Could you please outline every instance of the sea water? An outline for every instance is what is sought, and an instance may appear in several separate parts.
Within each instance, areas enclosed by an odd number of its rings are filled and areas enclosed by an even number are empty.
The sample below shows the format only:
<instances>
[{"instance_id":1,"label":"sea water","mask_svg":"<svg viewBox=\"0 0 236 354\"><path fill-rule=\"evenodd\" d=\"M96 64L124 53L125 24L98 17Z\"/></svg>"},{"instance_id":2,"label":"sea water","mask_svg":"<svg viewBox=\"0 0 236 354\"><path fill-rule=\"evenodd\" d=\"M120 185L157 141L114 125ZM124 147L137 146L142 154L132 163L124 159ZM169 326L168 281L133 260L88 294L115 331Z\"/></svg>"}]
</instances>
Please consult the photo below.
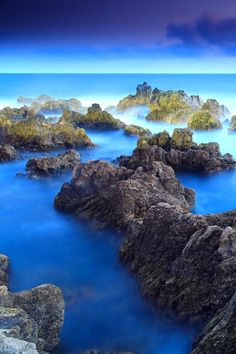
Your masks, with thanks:
<instances>
[{"instance_id":1,"label":"sea water","mask_svg":"<svg viewBox=\"0 0 236 354\"><path fill-rule=\"evenodd\" d=\"M96 231L73 217L59 213L53 207L53 200L64 182L70 180L70 174L57 178L47 178L39 180L31 180L15 174L24 171L27 159L33 156L44 156L45 154L24 153L19 161L0 164L0 215L1 225L0 252L8 255L11 261L10 272L10 290L17 291L33 287L45 283L52 283L61 287L66 301L66 310L65 323L61 332L62 345L56 352L62 354L77 354L82 350L97 348L108 350L119 350L134 351L140 354L187 354L198 331L195 327L174 321L167 320L163 314L154 311L141 295L137 282L118 259L118 251L122 236L113 230ZM16 105L16 99L18 95L34 97L43 93L60 98L78 97L84 103L101 102L103 106L117 103L119 99L133 91L137 84L145 80L162 89L184 89L189 93L216 98L222 103L228 103L229 108L234 112L233 98L236 90L233 84L236 76L224 75L35 75L0 75L0 100L2 105ZM177 174L183 184L196 190L197 196L194 212L204 213L224 211L235 208L236 174L233 170L210 174L188 173ZM138 138L125 136L122 130L110 132L100 132L88 131L89 136L98 146L93 149L80 149L82 161L97 159L113 161L120 155L131 154ZM218 141L223 152L230 152L235 155L236 135L228 133L228 125L221 130L212 132L199 132L194 134L194 139L198 142ZM171 133L176 126L160 123L147 122L143 116L148 112L144 106L117 116L125 122L138 124L149 129L154 133L166 129Z\"/></svg>"}]
</instances>

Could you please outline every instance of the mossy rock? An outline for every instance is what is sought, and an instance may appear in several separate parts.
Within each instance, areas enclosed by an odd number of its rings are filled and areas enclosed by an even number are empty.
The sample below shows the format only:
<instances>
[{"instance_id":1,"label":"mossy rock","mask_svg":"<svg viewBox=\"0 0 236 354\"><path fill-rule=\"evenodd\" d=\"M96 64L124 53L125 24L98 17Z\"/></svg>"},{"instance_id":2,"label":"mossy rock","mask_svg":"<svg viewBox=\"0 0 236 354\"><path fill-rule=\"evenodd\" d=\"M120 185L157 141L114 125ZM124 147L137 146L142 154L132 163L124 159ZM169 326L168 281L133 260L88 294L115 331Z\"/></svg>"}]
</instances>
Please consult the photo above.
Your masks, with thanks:
<instances>
[{"instance_id":1,"label":"mossy rock","mask_svg":"<svg viewBox=\"0 0 236 354\"><path fill-rule=\"evenodd\" d=\"M212 115L210 111L209 110L205 110L194 113L195 114L191 115L188 121L188 127L194 130L205 130L218 129L222 127L221 123L220 122L216 117L217 116Z\"/></svg>"},{"instance_id":2,"label":"mossy rock","mask_svg":"<svg viewBox=\"0 0 236 354\"><path fill-rule=\"evenodd\" d=\"M236 115L233 115L231 119L230 126L229 130L234 131L236 131Z\"/></svg>"},{"instance_id":3,"label":"mossy rock","mask_svg":"<svg viewBox=\"0 0 236 354\"><path fill-rule=\"evenodd\" d=\"M3 120L3 125L4 129L2 133L3 139L7 143L11 144L16 147L34 148L40 150L47 150L54 147L59 146L73 147L76 146L78 147L83 146L91 146L93 145L90 139L87 135L84 129L76 129L72 126L67 124L49 124L33 119L27 119L29 120L15 122L7 121ZM1 126L1 120L0 122L0 128Z\"/></svg>"},{"instance_id":4,"label":"mossy rock","mask_svg":"<svg viewBox=\"0 0 236 354\"><path fill-rule=\"evenodd\" d=\"M185 129L177 128L175 129L174 130L171 139L171 143L173 146L174 147L181 150L183 149L187 149L192 147L196 144L194 143L192 138L193 134L190 129L184 128Z\"/></svg>"},{"instance_id":5,"label":"mossy rock","mask_svg":"<svg viewBox=\"0 0 236 354\"><path fill-rule=\"evenodd\" d=\"M139 126L135 125L126 125L124 129L124 133L127 135L131 135L143 137L147 137L147 138L151 137L151 132L147 129L145 129Z\"/></svg>"},{"instance_id":6,"label":"mossy rock","mask_svg":"<svg viewBox=\"0 0 236 354\"><path fill-rule=\"evenodd\" d=\"M65 110L62 116L58 122L63 123L71 124L75 127L79 127L89 129L105 130L108 129L117 129L124 128L125 124L120 121L119 119L115 119L111 114L105 111L102 111L101 107L97 104L93 104L92 106L88 108L88 111L86 115L80 114L81 113L72 112Z\"/></svg>"},{"instance_id":7,"label":"mossy rock","mask_svg":"<svg viewBox=\"0 0 236 354\"><path fill-rule=\"evenodd\" d=\"M168 132L164 130L165 131L153 135L149 138L142 137L138 140L137 147L140 148L147 144L150 145L156 145L161 147L165 149L169 149L170 148L171 138Z\"/></svg>"}]
</instances>

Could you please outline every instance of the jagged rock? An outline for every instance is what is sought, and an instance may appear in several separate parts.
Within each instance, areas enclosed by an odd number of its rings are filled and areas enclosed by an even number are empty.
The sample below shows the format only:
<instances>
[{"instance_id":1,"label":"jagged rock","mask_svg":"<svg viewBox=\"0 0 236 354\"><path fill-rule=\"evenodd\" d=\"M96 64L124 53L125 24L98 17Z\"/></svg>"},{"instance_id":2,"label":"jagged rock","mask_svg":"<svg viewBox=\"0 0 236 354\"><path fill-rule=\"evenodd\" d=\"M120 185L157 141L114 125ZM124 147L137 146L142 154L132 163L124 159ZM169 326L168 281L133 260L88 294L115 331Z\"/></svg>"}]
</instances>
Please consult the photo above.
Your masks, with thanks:
<instances>
[{"instance_id":1,"label":"jagged rock","mask_svg":"<svg viewBox=\"0 0 236 354\"><path fill-rule=\"evenodd\" d=\"M59 333L64 321L64 307L65 307L62 293L58 287L51 285L42 285L27 291L23 291L18 293L13 294L14 300L14 304L18 306L22 309L34 320L37 325L38 331L38 336L43 342L43 349L46 351L52 351L59 343Z\"/></svg>"},{"instance_id":2,"label":"jagged rock","mask_svg":"<svg viewBox=\"0 0 236 354\"><path fill-rule=\"evenodd\" d=\"M120 160L121 165L132 169L150 164L156 161L161 161L177 170L185 169L192 170L214 171L232 168L235 166L235 162L233 158L230 154L221 155L220 151L219 144L215 143L201 144L198 145L192 141L192 132L187 129L175 129L171 138L166 131L152 136L150 139L142 138L138 141L137 147L134 151L132 157L121 157Z\"/></svg>"},{"instance_id":3,"label":"jagged rock","mask_svg":"<svg viewBox=\"0 0 236 354\"><path fill-rule=\"evenodd\" d=\"M55 99L44 101L45 102L39 101L33 101L30 107L28 108L33 112L38 114L49 115L54 115L61 114L66 110L78 112L82 112L83 108L81 103L78 99L74 98L72 98L68 100L60 99Z\"/></svg>"},{"instance_id":4,"label":"jagged rock","mask_svg":"<svg viewBox=\"0 0 236 354\"><path fill-rule=\"evenodd\" d=\"M141 136L139 137L143 136L148 138L151 137L152 134L151 133L149 130L136 125L126 125L124 129L124 133L127 135L132 135Z\"/></svg>"},{"instance_id":5,"label":"jagged rock","mask_svg":"<svg viewBox=\"0 0 236 354\"><path fill-rule=\"evenodd\" d=\"M10 292L6 285L8 266L9 261L5 255L0 255L0 265L1 275L5 274L0 286L0 353L8 354L21 353L21 347L23 354L27 347L33 353L48 351L52 351L59 343L59 335L64 319L64 301L60 289L55 286L46 284L26 291L15 293ZM26 353L32 353L30 351Z\"/></svg>"},{"instance_id":6,"label":"jagged rock","mask_svg":"<svg viewBox=\"0 0 236 354\"><path fill-rule=\"evenodd\" d=\"M101 107L97 104L93 104L90 108L89 106L87 113L85 115L78 113L65 110L62 116L59 121L61 123L67 123L71 124L75 127L90 129L104 130L117 129L124 128L125 124L120 121L119 119L115 119L111 114L105 111L102 111Z\"/></svg>"},{"instance_id":7,"label":"jagged rock","mask_svg":"<svg viewBox=\"0 0 236 354\"><path fill-rule=\"evenodd\" d=\"M222 105L220 105L218 101L215 99L208 99L202 106L202 110L206 110L210 111L212 115L216 117L218 119L223 118L227 118L230 114L229 110L226 106Z\"/></svg>"},{"instance_id":8,"label":"jagged rock","mask_svg":"<svg viewBox=\"0 0 236 354\"><path fill-rule=\"evenodd\" d=\"M196 215L184 212L179 206L159 203L149 209L141 223L134 223L129 230L130 235L123 243L120 253L121 258L137 276L141 284L143 293L161 307L177 312L182 318L196 320L213 316L217 310L223 307L235 292L236 280L234 276L236 268L236 264L234 255L235 251L230 238L225 247L227 251L222 258L222 238L225 232L224 225L227 218L227 226L233 226L236 212L232 213L218 214L218 223L215 216ZM234 231L231 237L236 237Z\"/></svg>"},{"instance_id":9,"label":"jagged rock","mask_svg":"<svg viewBox=\"0 0 236 354\"><path fill-rule=\"evenodd\" d=\"M54 98L48 95L43 94L41 95L36 98L31 98L23 96L19 96L17 99L17 102L21 103L30 104L34 102L45 103L45 102L54 100Z\"/></svg>"},{"instance_id":10,"label":"jagged rock","mask_svg":"<svg viewBox=\"0 0 236 354\"><path fill-rule=\"evenodd\" d=\"M194 194L191 190L184 188L176 178L173 169L158 161L146 169L141 167L136 169L136 171L129 170L123 167L118 167L103 161L92 161L85 164L81 163L73 170L73 178L71 182L64 184L60 192L55 199L55 205L57 209L70 211L81 217L94 219L105 224L112 224L119 228L127 228L128 224L138 217L142 217L151 206L161 201L167 202L171 204L181 205L184 209L188 210L194 204Z\"/></svg>"},{"instance_id":11,"label":"jagged rock","mask_svg":"<svg viewBox=\"0 0 236 354\"><path fill-rule=\"evenodd\" d=\"M66 171L71 170L80 162L80 155L74 150L70 150L66 152L58 155L56 157L52 157L34 158L27 161L26 167L27 175L30 177L39 177L55 175L60 175Z\"/></svg>"},{"instance_id":12,"label":"jagged rock","mask_svg":"<svg viewBox=\"0 0 236 354\"><path fill-rule=\"evenodd\" d=\"M218 118L208 110L201 110L191 115L188 120L188 127L194 130L207 130L223 128L222 127L221 123Z\"/></svg>"},{"instance_id":13,"label":"jagged rock","mask_svg":"<svg viewBox=\"0 0 236 354\"><path fill-rule=\"evenodd\" d=\"M9 119L3 118L5 119L0 119L0 137L2 141L15 147L24 148L32 150L46 151L50 149L61 147L71 147L94 146L84 130L85 129L76 129L72 126L67 124L50 124L39 120L31 119L15 122Z\"/></svg>"},{"instance_id":14,"label":"jagged rock","mask_svg":"<svg viewBox=\"0 0 236 354\"><path fill-rule=\"evenodd\" d=\"M31 343L24 340L16 339L18 338L13 338L9 332L5 330L0 330L0 354L39 354L39 352L37 351L35 343Z\"/></svg>"},{"instance_id":15,"label":"jagged rock","mask_svg":"<svg viewBox=\"0 0 236 354\"><path fill-rule=\"evenodd\" d=\"M236 328L235 324L236 312L236 293L235 293L225 307L221 310L219 310L213 318L207 325L202 332L194 345L194 348L191 354L208 354L212 353L217 354L234 354L236 349Z\"/></svg>"},{"instance_id":16,"label":"jagged rock","mask_svg":"<svg viewBox=\"0 0 236 354\"><path fill-rule=\"evenodd\" d=\"M7 145L0 145L0 162L8 161L13 160L15 160L17 157L17 152L13 146L9 145L5 144Z\"/></svg>"}]
</instances>

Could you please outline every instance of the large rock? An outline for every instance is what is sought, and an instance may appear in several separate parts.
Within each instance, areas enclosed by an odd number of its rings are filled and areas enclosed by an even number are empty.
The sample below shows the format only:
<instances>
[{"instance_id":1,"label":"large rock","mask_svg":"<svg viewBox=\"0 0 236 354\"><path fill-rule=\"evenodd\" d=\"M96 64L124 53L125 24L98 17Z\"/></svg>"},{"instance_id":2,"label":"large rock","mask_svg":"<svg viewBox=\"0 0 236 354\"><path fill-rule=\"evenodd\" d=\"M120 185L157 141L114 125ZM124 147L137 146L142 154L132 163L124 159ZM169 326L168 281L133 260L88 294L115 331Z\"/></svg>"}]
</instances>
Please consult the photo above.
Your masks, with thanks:
<instances>
[{"instance_id":1,"label":"large rock","mask_svg":"<svg viewBox=\"0 0 236 354\"><path fill-rule=\"evenodd\" d=\"M149 139L143 138L140 139L135 150L130 158L124 157L120 157L120 164L129 168L136 168L139 166L145 166L156 161L161 161L166 164L169 165L176 170L189 170L216 171L224 169L235 168L235 162L233 158L230 154L221 155L220 151L219 144L215 143L199 144L194 143L192 139L192 132L187 129L175 129L171 138L167 132L165 132L154 135Z\"/></svg>"},{"instance_id":2,"label":"large rock","mask_svg":"<svg viewBox=\"0 0 236 354\"><path fill-rule=\"evenodd\" d=\"M59 333L64 321L64 307L65 307L62 293L58 287L51 285L42 285L30 290L17 293L14 294L14 304L18 306L22 309L34 320L37 325L38 331L38 337L43 343L43 349L46 351L52 351L59 343Z\"/></svg>"},{"instance_id":3,"label":"large rock","mask_svg":"<svg viewBox=\"0 0 236 354\"><path fill-rule=\"evenodd\" d=\"M15 122L8 118L2 117L0 120L0 137L2 141L15 147L24 148L32 150L46 151L50 149L61 147L77 147L94 146L84 129L76 129L72 126L68 124L50 124L46 122L32 118Z\"/></svg>"},{"instance_id":4,"label":"large rock","mask_svg":"<svg viewBox=\"0 0 236 354\"><path fill-rule=\"evenodd\" d=\"M18 155L17 152L13 146L5 144L6 145L0 145L0 162L15 160L16 159Z\"/></svg>"},{"instance_id":5,"label":"large rock","mask_svg":"<svg viewBox=\"0 0 236 354\"><path fill-rule=\"evenodd\" d=\"M236 312L236 293L235 293L224 308L218 311L211 321L209 322L200 335L194 346L194 348L191 354L209 354L207 353L222 354L226 353L229 354L234 354L236 349L236 328L235 324Z\"/></svg>"},{"instance_id":6,"label":"large rock","mask_svg":"<svg viewBox=\"0 0 236 354\"><path fill-rule=\"evenodd\" d=\"M124 128L125 124L120 121L119 119L115 119L111 114L107 112L102 110L99 104L93 104L90 108L89 106L87 113L84 115L80 113L72 112L65 110L62 116L59 121L61 123L65 123L73 125L75 128L78 127L87 129L106 130L110 130Z\"/></svg>"},{"instance_id":7,"label":"large rock","mask_svg":"<svg viewBox=\"0 0 236 354\"><path fill-rule=\"evenodd\" d=\"M34 158L27 161L26 167L27 175L30 177L42 177L46 176L59 175L69 170L72 170L80 161L80 155L74 150L70 150L66 152L61 154L56 157L52 157Z\"/></svg>"},{"instance_id":8,"label":"large rock","mask_svg":"<svg viewBox=\"0 0 236 354\"><path fill-rule=\"evenodd\" d=\"M209 130L222 128L222 125L218 117L213 114L208 110L201 110L191 115L188 120L188 127L194 130Z\"/></svg>"},{"instance_id":9,"label":"large rock","mask_svg":"<svg viewBox=\"0 0 236 354\"><path fill-rule=\"evenodd\" d=\"M60 330L63 324L64 318L64 301L60 289L55 286L46 284L24 292L13 293L8 290L6 284L8 265L8 257L1 255L0 260L1 279L0 290L0 353L8 354L21 353L35 353L47 351L51 352L58 345Z\"/></svg>"},{"instance_id":10,"label":"large rock","mask_svg":"<svg viewBox=\"0 0 236 354\"><path fill-rule=\"evenodd\" d=\"M188 211L193 205L194 201L194 194L191 190L184 188L176 178L173 169L160 162L155 162L146 169L142 167L132 170L115 166L103 161L92 161L85 164L81 163L73 170L73 178L71 182L64 184L60 192L55 199L55 204L56 208L73 212L81 217L94 219L105 224L112 224L121 229L126 228L136 217L143 217L149 208L159 202L167 202L171 204L179 205Z\"/></svg>"}]
</instances>

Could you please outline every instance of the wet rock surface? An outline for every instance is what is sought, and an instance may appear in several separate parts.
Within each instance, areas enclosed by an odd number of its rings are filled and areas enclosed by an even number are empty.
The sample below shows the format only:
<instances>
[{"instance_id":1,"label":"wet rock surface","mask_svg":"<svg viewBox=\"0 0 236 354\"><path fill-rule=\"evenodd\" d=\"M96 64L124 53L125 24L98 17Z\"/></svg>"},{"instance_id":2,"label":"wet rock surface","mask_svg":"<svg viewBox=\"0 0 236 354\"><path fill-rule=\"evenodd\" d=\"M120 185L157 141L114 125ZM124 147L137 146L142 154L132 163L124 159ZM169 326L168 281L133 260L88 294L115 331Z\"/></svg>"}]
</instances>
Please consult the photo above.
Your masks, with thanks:
<instances>
[{"instance_id":1,"label":"wet rock surface","mask_svg":"<svg viewBox=\"0 0 236 354\"><path fill-rule=\"evenodd\" d=\"M55 286L47 284L28 290L16 293L13 293L8 290L7 281L8 266L9 262L7 256L1 255L0 260L1 283L0 286L0 353L5 354L16 354L23 353L34 354L46 352L52 352L59 343L59 334L64 321L64 300L60 289Z\"/></svg>"},{"instance_id":2,"label":"wet rock surface","mask_svg":"<svg viewBox=\"0 0 236 354\"><path fill-rule=\"evenodd\" d=\"M182 129L176 128L171 138L167 132L164 132L154 135L149 139L141 138L133 154L130 158L124 157L120 157L120 164L129 168L136 168L139 166L151 164L155 161L161 161L177 170L183 170L214 171L233 168L235 167L235 162L231 154L221 155L220 151L219 144L215 143L199 144L194 143L192 139L192 132L187 129Z\"/></svg>"},{"instance_id":3,"label":"wet rock surface","mask_svg":"<svg viewBox=\"0 0 236 354\"><path fill-rule=\"evenodd\" d=\"M34 158L27 161L26 167L26 171L28 176L33 178L35 177L56 176L66 172L66 171L71 170L80 162L80 154L73 150L69 150L69 151L59 154L55 157L50 157Z\"/></svg>"}]
</instances>

